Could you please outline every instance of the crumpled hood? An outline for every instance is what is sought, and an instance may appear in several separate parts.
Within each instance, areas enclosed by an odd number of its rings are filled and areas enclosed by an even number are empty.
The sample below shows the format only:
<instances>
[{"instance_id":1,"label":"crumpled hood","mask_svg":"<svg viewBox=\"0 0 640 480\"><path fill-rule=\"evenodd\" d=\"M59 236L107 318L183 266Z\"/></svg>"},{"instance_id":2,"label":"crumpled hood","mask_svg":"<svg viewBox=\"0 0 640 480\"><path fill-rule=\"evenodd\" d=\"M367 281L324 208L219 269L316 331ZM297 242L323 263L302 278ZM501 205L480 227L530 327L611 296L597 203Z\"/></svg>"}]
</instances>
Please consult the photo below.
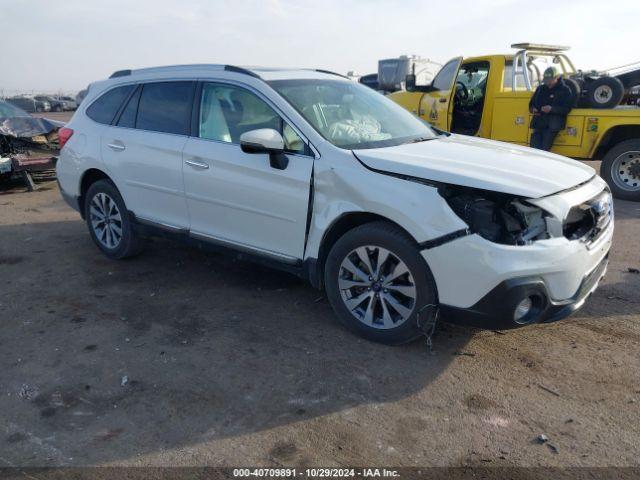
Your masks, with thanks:
<instances>
[{"instance_id":1,"label":"crumpled hood","mask_svg":"<svg viewBox=\"0 0 640 480\"><path fill-rule=\"evenodd\" d=\"M587 181L595 175L594 169L579 162L559 155L507 143L456 135L449 135L426 141L392 147L353 151L357 158L368 167L377 170L394 173L440 182L511 194L529 198L536 198L549 195L575 186Z\"/></svg>"},{"instance_id":2,"label":"crumpled hood","mask_svg":"<svg viewBox=\"0 0 640 480\"><path fill-rule=\"evenodd\" d=\"M66 125L62 122L43 118L39 118L28 116L17 116L8 118L0 118L0 135L10 136L18 138L30 138L39 135L45 135Z\"/></svg>"}]
</instances>

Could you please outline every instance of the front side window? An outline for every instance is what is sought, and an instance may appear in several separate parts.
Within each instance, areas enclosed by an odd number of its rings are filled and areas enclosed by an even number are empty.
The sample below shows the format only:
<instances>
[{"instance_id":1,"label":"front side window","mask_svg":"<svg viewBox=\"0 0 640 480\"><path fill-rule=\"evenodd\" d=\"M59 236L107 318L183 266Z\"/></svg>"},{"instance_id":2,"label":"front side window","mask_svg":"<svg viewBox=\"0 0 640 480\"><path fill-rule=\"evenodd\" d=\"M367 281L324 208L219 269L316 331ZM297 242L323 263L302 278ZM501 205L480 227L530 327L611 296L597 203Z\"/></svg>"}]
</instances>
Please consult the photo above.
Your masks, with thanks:
<instances>
[{"instance_id":1,"label":"front side window","mask_svg":"<svg viewBox=\"0 0 640 480\"><path fill-rule=\"evenodd\" d=\"M305 144L298 134L264 101L251 92L243 88L225 84L205 83L202 88L199 122L199 137L201 138L229 143L240 144L240 135L251 130L265 128L276 129L283 137L286 151L294 153L305 153Z\"/></svg>"},{"instance_id":2,"label":"front side window","mask_svg":"<svg viewBox=\"0 0 640 480\"><path fill-rule=\"evenodd\" d=\"M297 80L278 80L268 82L282 97L298 111L317 132L334 145L347 149L360 149L393 146L437 137L435 132L424 122L384 96L358 83L341 80L301 79Z\"/></svg>"},{"instance_id":3,"label":"front side window","mask_svg":"<svg viewBox=\"0 0 640 480\"><path fill-rule=\"evenodd\" d=\"M448 90L452 88L453 80L457 73L461 59L457 58L450 61L442 67L442 68L435 76L432 84L434 89L439 91L442 90Z\"/></svg>"},{"instance_id":4,"label":"front side window","mask_svg":"<svg viewBox=\"0 0 640 480\"><path fill-rule=\"evenodd\" d=\"M89 106L86 112L89 117L98 123L107 124L111 124L116 114L122 103L132 90L135 85L126 85L119 87L113 88L102 95Z\"/></svg>"}]
</instances>

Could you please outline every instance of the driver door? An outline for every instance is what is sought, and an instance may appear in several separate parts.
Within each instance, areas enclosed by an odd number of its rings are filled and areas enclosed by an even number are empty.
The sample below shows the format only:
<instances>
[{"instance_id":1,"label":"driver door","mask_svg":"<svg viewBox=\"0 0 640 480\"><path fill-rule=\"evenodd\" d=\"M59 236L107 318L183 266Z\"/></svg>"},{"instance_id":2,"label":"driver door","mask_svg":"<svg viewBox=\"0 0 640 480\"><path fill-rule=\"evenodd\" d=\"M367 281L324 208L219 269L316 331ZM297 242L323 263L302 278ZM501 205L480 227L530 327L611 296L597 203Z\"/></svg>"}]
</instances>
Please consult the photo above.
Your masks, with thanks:
<instances>
[{"instance_id":1,"label":"driver door","mask_svg":"<svg viewBox=\"0 0 640 480\"><path fill-rule=\"evenodd\" d=\"M262 97L242 87L226 83L204 82L197 100L199 104L195 135L189 138L183 151L183 174L185 194L190 217L190 228L192 236L210 239L289 261L303 258L311 178L314 158L307 144ZM284 139L288 165L284 170L270 166L269 155L244 153L241 149L239 140L242 133L261 128L271 128L280 132Z\"/></svg>"},{"instance_id":2,"label":"driver door","mask_svg":"<svg viewBox=\"0 0 640 480\"><path fill-rule=\"evenodd\" d=\"M432 89L422 97L419 113L420 117L441 130L449 131L451 122L451 112L453 108L453 98L455 90L454 85L463 57L456 57L445 64L432 81Z\"/></svg>"}]
</instances>

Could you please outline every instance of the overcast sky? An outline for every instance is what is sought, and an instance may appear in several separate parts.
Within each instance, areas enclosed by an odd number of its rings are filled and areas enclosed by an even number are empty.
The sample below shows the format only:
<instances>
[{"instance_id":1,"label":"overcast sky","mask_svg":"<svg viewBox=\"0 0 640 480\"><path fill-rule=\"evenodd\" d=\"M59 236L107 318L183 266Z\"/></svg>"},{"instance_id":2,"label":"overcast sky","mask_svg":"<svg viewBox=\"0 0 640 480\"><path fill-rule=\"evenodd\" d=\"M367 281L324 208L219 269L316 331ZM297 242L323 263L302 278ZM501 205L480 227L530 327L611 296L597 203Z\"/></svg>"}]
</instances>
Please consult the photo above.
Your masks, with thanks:
<instances>
[{"instance_id":1,"label":"overcast sky","mask_svg":"<svg viewBox=\"0 0 640 480\"><path fill-rule=\"evenodd\" d=\"M0 0L0 22L3 41L0 90L76 91L118 69L184 63L224 63L247 65L324 68L344 73L352 69L362 74L376 71L378 59L416 53L442 63L454 56L509 52L511 43L524 41L572 45L570 54L579 69L600 69L640 61L640 0L532 0L526 1L386 0L177 0Z\"/></svg>"}]
</instances>

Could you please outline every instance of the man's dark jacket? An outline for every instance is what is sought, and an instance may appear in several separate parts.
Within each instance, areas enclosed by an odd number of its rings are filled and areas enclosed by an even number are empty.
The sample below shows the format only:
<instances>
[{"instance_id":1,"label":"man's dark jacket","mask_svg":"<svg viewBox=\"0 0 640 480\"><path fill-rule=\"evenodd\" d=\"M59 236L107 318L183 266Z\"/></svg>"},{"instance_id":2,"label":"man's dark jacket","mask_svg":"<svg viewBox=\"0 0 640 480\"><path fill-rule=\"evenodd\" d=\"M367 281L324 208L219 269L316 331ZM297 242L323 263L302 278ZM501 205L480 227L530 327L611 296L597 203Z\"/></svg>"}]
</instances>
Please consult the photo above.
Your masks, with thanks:
<instances>
[{"instance_id":1,"label":"man's dark jacket","mask_svg":"<svg viewBox=\"0 0 640 480\"><path fill-rule=\"evenodd\" d=\"M531 128L535 130L540 130L545 129L555 131L559 131L564 129L566 125L566 118L572 107L574 102L572 91L561 77L553 88L549 88L544 84L540 85L533 94L529 103L529 108L531 112L534 107L538 110L538 115L533 115L531 123ZM552 106L550 113L542 113L541 108L546 105Z\"/></svg>"}]
</instances>

